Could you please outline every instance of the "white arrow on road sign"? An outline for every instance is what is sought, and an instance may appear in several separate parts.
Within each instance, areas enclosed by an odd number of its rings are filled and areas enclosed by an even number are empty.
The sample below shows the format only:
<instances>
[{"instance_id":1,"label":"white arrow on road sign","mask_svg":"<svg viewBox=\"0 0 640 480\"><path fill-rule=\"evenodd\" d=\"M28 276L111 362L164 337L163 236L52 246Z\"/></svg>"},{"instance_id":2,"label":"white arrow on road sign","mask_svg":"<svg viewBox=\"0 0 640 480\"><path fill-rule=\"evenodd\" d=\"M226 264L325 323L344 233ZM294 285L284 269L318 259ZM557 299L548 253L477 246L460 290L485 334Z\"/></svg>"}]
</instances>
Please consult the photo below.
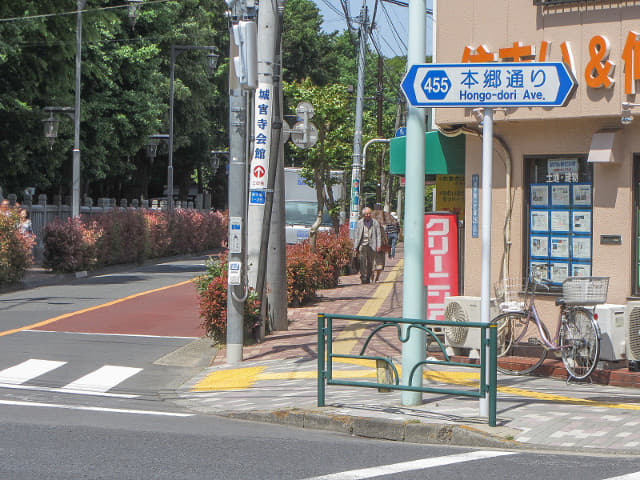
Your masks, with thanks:
<instances>
[{"instance_id":1,"label":"white arrow on road sign","mask_svg":"<svg viewBox=\"0 0 640 480\"><path fill-rule=\"evenodd\" d=\"M522 63L481 63L412 65L402 82L401 86L410 104L416 107L511 107L534 106L563 106L577 84L574 78L563 62Z\"/></svg>"}]
</instances>

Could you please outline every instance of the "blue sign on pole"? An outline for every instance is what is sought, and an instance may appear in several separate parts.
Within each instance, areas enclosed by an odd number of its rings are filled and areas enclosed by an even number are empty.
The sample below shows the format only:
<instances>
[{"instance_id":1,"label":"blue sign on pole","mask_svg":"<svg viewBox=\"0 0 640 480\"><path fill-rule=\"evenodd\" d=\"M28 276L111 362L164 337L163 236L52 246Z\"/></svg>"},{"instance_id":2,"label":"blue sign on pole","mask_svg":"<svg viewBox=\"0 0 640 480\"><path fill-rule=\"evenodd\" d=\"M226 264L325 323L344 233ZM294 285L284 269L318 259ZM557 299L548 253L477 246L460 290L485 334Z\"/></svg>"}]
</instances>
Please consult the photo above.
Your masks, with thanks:
<instances>
[{"instance_id":1,"label":"blue sign on pole","mask_svg":"<svg viewBox=\"0 0 640 480\"><path fill-rule=\"evenodd\" d=\"M266 195L265 191L263 190L251 190L250 193L249 203L252 205L265 205Z\"/></svg>"},{"instance_id":2,"label":"blue sign on pole","mask_svg":"<svg viewBox=\"0 0 640 480\"><path fill-rule=\"evenodd\" d=\"M560 106L564 105L576 86L576 80L563 62L532 63L481 63L412 65L403 80L401 86L410 104L416 107L507 107Z\"/></svg>"}]
</instances>

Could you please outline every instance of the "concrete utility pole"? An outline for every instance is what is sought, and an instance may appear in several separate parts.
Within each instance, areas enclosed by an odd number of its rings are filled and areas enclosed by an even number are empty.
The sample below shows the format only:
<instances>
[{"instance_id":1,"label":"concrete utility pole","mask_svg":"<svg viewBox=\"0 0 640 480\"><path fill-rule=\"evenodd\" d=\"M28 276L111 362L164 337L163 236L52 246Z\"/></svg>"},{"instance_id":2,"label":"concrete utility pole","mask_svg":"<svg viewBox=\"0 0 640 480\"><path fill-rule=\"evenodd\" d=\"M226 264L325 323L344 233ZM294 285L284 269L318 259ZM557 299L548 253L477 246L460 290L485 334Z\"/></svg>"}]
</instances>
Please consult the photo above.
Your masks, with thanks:
<instances>
[{"instance_id":1,"label":"concrete utility pole","mask_svg":"<svg viewBox=\"0 0 640 480\"><path fill-rule=\"evenodd\" d=\"M271 150L272 140L273 105L275 94L273 83L273 71L276 49L276 9L274 0L269 0L261 3L258 14L258 40L257 44L258 80L254 109L254 149L249 174L249 185L250 193L248 211L248 235L247 258L249 273L249 284L258 291L258 295L262 298L265 274L267 245L263 240L263 226L265 211L271 206L273 183L269 185L269 178L275 179L272 170L274 162ZM269 197L269 204L267 207L267 197Z\"/></svg>"},{"instance_id":2,"label":"concrete utility pole","mask_svg":"<svg viewBox=\"0 0 640 480\"><path fill-rule=\"evenodd\" d=\"M353 148L352 163L351 195L350 214L350 220L349 225L351 238L353 239L360 212L361 172L362 133L364 90L365 61L366 47L366 38L368 30L368 24L366 0L363 0L363 4L361 8L359 20L360 24L359 35L358 80L357 78L356 103L355 122Z\"/></svg>"},{"instance_id":3,"label":"concrete utility pole","mask_svg":"<svg viewBox=\"0 0 640 480\"><path fill-rule=\"evenodd\" d=\"M424 190L425 168L425 138L426 124L424 110L410 105L408 111L406 145L406 193L404 231L405 258L403 280L403 318L426 319L426 290L424 286ZM425 63L426 57L426 0L409 0L409 12L408 66ZM414 365L426 358L425 335L421 330L403 327L403 335L410 334L410 339L402 346L402 385L422 386L422 368L417 368L412 379L410 373ZM419 392L402 391L402 404L406 406L421 404L423 395Z\"/></svg>"},{"instance_id":4,"label":"concrete utility pole","mask_svg":"<svg viewBox=\"0 0 640 480\"><path fill-rule=\"evenodd\" d=\"M285 193L284 170L284 155L282 131L283 122L282 109L282 85L281 81L282 63L282 52L281 43L284 9L286 0L278 0L275 51L276 63L274 69L274 110L272 147L273 157L277 162L274 167L275 173L275 180L268 246L266 276L267 295L269 311L267 312L269 324L272 330L288 330L287 305L286 239L285 232Z\"/></svg>"},{"instance_id":5,"label":"concrete utility pole","mask_svg":"<svg viewBox=\"0 0 640 480\"><path fill-rule=\"evenodd\" d=\"M247 93L241 86L241 80L247 84L247 65L242 66L242 44L239 48L236 43L241 44L239 22L244 20L247 14L246 4L242 0L229 2L230 6L231 28L229 86L230 101L229 176L228 202L229 206L229 235L227 315L227 364L240 363L243 359L243 335L244 309L248 287L246 283L246 215L247 183L246 155ZM239 64L234 63L236 58L241 58ZM237 67L241 67L242 72L237 72ZM249 77L249 88L251 82Z\"/></svg>"}]
</instances>

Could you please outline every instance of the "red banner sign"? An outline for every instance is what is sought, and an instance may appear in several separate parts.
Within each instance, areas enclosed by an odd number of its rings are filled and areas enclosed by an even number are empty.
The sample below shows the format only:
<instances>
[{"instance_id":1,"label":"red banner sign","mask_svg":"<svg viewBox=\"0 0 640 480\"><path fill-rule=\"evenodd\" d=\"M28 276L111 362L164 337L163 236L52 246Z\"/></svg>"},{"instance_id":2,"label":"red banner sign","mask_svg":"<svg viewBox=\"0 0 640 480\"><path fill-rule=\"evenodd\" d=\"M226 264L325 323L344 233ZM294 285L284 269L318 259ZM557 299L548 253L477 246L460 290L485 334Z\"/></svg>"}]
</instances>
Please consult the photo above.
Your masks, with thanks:
<instances>
[{"instance_id":1,"label":"red banner sign","mask_svg":"<svg viewBox=\"0 0 640 480\"><path fill-rule=\"evenodd\" d=\"M427 288L427 320L444 320L444 301L446 297L458 295L458 240L457 215L449 213L431 213L425 215L424 264L424 283Z\"/></svg>"}]
</instances>

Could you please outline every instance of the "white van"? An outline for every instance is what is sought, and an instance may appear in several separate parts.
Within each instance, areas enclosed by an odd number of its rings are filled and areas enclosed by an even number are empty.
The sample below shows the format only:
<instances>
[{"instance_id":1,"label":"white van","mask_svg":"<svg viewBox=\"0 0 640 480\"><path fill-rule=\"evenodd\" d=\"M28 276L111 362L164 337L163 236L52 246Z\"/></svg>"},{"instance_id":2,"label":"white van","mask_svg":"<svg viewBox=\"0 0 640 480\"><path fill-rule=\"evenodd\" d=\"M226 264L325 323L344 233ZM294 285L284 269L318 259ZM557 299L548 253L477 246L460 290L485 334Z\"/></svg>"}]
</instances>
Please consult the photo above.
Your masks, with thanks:
<instances>
[{"instance_id":1,"label":"white van","mask_svg":"<svg viewBox=\"0 0 640 480\"><path fill-rule=\"evenodd\" d=\"M310 228L316 220L317 208L317 200L315 188L308 185L300 174L301 168L285 168L285 212L286 234L286 243L295 244L309 238ZM341 182L333 186L334 199L338 201L342 199L343 186L342 182L344 171L332 171L332 175ZM324 211L321 225L318 231L331 231L333 227L331 217L328 212Z\"/></svg>"}]
</instances>

